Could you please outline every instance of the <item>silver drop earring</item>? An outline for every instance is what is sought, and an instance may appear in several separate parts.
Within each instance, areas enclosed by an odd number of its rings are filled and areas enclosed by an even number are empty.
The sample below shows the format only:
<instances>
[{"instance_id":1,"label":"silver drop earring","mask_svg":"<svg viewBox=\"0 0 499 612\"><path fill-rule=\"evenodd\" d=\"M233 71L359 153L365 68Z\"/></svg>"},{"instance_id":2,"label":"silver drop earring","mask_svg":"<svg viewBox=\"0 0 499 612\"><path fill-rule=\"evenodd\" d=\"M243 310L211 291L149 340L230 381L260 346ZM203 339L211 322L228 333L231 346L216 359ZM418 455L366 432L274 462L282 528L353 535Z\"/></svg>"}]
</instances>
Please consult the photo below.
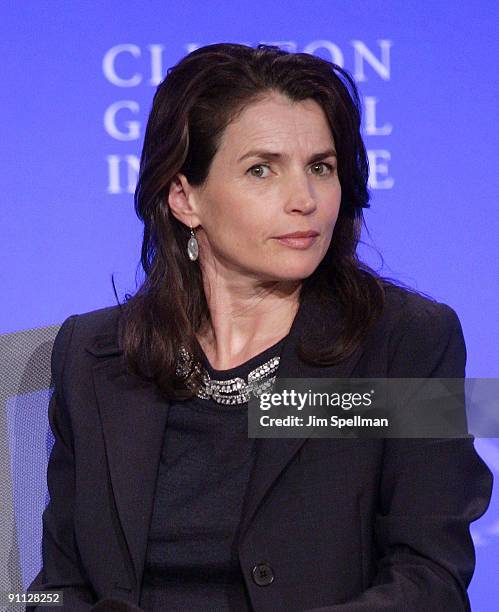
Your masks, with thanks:
<instances>
[{"instance_id":1,"label":"silver drop earring","mask_svg":"<svg viewBox=\"0 0 499 612\"><path fill-rule=\"evenodd\" d=\"M190 227L191 236L188 242L187 247L188 256L191 261L197 261L199 254L199 246L193 230L192 225Z\"/></svg>"}]
</instances>

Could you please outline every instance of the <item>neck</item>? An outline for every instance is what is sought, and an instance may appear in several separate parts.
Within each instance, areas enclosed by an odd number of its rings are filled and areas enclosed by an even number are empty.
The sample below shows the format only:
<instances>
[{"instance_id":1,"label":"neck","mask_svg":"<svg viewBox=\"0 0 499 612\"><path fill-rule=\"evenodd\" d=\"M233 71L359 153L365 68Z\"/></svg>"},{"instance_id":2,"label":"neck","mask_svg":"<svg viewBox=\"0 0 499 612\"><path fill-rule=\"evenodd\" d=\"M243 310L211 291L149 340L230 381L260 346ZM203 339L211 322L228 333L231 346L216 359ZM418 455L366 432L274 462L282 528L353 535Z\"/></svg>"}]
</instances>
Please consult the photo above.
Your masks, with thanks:
<instances>
[{"instance_id":1,"label":"neck","mask_svg":"<svg viewBox=\"0 0 499 612\"><path fill-rule=\"evenodd\" d=\"M228 369L239 365L273 345L288 333L298 309L302 281L278 281L249 285L247 277L244 283L239 284L233 281L229 283L220 282L205 284L205 292L210 314L210 320L206 322L197 335L198 340L210 363L216 369Z\"/></svg>"}]
</instances>

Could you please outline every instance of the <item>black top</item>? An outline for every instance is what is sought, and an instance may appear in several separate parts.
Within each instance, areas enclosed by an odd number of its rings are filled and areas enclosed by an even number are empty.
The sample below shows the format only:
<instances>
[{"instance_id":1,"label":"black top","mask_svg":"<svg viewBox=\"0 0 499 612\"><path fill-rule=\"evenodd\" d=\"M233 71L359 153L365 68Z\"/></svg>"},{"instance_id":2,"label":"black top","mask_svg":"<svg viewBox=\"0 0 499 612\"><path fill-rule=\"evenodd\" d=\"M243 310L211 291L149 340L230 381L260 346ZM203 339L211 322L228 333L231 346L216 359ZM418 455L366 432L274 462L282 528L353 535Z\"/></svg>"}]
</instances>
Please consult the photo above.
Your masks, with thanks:
<instances>
[{"instance_id":1,"label":"black top","mask_svg":"<svg viewBox=\"0 0 499 612\"><path fill-rule=\"evenodd\" d=\"M237 544L238 529L245 493L254 459L254 439L248 439L247 413L248 403L227 405L195 397L189 400L171 402L158 473L153 511L149 534L140 605L146 610L236 610L240 612L251 609L238 559ZM249 372L280 353L285 337L277 343L239 366L226 370L215 370L203 353L203 364L212 379L227 380L236 376L247 380Z\"/></svg>"}]
</instances>

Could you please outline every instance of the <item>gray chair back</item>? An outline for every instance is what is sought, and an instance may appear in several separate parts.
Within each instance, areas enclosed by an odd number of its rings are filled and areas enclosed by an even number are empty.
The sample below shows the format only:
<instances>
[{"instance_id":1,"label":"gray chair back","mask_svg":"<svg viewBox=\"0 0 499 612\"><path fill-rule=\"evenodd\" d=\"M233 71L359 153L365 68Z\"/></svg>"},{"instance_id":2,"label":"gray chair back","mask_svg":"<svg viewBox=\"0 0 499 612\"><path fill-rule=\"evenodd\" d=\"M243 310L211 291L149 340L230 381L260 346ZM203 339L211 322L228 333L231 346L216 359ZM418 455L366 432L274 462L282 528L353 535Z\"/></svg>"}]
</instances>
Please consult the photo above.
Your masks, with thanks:
<instances>
[{"instance_id":1,"label":"gray chair back","mask_svg":"<svg viewBox=\"0 0 499 612\"><path fill-rule=\"evenodd\" d=\"M52 348L59 325L0 335L0 591L25 591L41 568L42 513L48 502L46 475L48 460L53 443L53 438L48 421L48 406L52 390L50 364Z\"/></svg>"}]
</instances>

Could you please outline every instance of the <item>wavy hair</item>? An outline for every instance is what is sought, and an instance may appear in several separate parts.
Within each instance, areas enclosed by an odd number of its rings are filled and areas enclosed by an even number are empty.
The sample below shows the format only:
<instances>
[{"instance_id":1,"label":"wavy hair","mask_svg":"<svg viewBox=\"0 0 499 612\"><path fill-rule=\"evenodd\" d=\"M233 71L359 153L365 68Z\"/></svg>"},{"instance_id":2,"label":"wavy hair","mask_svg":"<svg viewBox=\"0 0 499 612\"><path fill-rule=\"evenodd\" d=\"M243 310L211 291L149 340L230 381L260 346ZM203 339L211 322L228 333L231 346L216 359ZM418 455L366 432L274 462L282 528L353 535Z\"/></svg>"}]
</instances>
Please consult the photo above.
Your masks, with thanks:
<instances>
[{"instance_id":1,"label":"wavy hair","mask_svg":"<svg viewBox=\"0 0 499 612\"><path fill-rule=\"evenodd\" d=\"M220 43L199 48L185 57L167 72L167 76L157 88L146 129L135 196L135 211L144 226L140 260L146 278L133 296L128 296L121 309L120 336L126 362L131 372L155 383L168 398L185 398L193 395L176 369L179 347L183 346L198 360L200 356L196 333L210 316L200 267L188 260L185 249L191 231L169 212L168 197L170 183L177 173L183 173L191 185L198 186L205 182L225 129L247 106L274 91L281 93L293 101L314 100L322 107L334 137L342 195L339 212L329 249L317 269L303 283L299 300L309 291L319 300L335 299L341 314L341 332L334 346L323 346L300 339L298 350L302 359L316 365L334 364L348 357L362 342L371 326L380 316L385 301L384 279L358 259L356 252L363 222L363 208L369 207L368 176L368 159L360 132L361 110L358 92L352 77L341 67L313 55L288 52L273 46L259 45L255 48L238 44ZM201 379L195 375L190 383L199 384Z\"/></svg>"}]
</instances>

